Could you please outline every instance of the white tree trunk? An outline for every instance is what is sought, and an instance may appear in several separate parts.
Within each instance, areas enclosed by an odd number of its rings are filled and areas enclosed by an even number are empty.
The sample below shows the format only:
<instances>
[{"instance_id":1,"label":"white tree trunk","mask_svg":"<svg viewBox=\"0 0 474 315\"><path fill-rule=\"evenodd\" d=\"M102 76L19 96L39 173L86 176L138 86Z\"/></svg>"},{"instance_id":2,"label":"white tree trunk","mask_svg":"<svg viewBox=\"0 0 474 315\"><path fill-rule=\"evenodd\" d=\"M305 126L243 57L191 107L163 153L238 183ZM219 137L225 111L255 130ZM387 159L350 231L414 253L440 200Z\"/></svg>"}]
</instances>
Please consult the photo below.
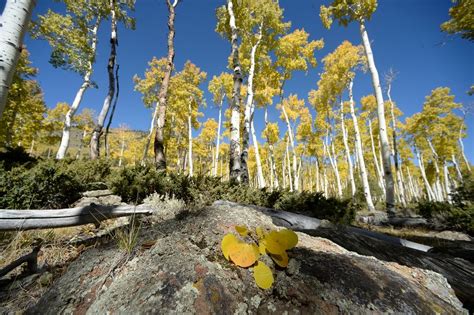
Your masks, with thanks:
<instances>
[{"instance_id":1,"label":"white tree trunk","mask_svg":"<svg viewBox=\"0 0 474 315\"><path fill-rule=\"evenodd\" d=\"M382 191L385 196L385 185L383 180L383 176L381 171L381 167L379 165L376 152L375 147L372 129L372 122L369 118L368 125L369 123L369 134L371 142L372 153L373 155L374 163L378 178L378 184Z\"/></svg>"},{"instance_id":2,"label":"white tree trunk","mask_svg":"<svg viewBox=\"0 0 474 315\"><path fill-rule=\"evenodd\" d=\"M438 201L444 201L442 189L440 181L440 171L438 163L439 157L435 149L434 148L430 139L426 139L431 150L433 154L433 160L435 168L435 172L436 176L435 179L435 183L436 193Z\"/></svg>"},{"instance_id":3,"label":"white tree trunk","mask_svg":"<svg viewBox=\"0 0 474 315\"><path fill-rule=\"evenodd\" d=\"M384 104L381 86L380 85L378 71L377 71L368 35L364 25L364 21L361 21L360 26L360 31L366 56L367 58L368 66L372 75L372 80L375 94L377 101L377 109L379 125L379 136L381 144L381 149L383 157L383 163L386 192L386 209L389 216L394 215L395 210L394 193L394 182L391 167L390 150L386 127Z\"/></svg>"},{"instance_id":4,"label":"white tree trunk","mask_svg":"<svg viewBox=\"0 0 474 315\"><path fill-rule=\"evenodd\" d=\"M291 191L293 191L294 188L293 183L292 177L291 164L289 154L289 141L287 137L286 146L286 159L288 170L288 179L290 190Z\"/></svg>"},{"instance_id":5,"label":"white tree trunk","mask_svg":"<svg viewBox=\"0 0 474 315\"><path fill-rule=\"evenodd\" d=\"M259 151L259 147L257 138L254 126L253 119L251 119L251 123L250 128L251 126L252 141L254 146L256 163L257 171L257 175L258 187L263 189L266 185L265 178L264 180L262 165L260 156Z\"/></svg>"},{"instance_id":6,"label":"white tree trunk","mask_svg":"<svg viewBox=\"0 0 474 315\"><path fill-rule=\"evenodd\" d=\"M232 0L227 0L227 9L230 17L229 24L231 31L231 42L232 50L231 54L232 58L233 76L233 92L231 106L231 122L230 135L229 158L229 174L231 179L234 179L239 182L241 181L241 160L240 133L240 104L242 76L239 58L238 43L238 31L236 25L235 16L233 10L233 4Z\"/></svg>"},{"instance_id":7,"label":"white tree trunk","mask_svg":"<svg viewBox=\"0 0 474 315\"><path fill-rule=\"evenodd\" d=\"M192 111L191 102L189 102L188 107L189 112L188 115L188 150L189 158L188 156L189 163L188 161L189 167L189 176L193 176L193 156L192 151L193 153L192 134L192 119L191 114L192 116Z\"/></svg>"},{"instance_id":8,"label":"white tree trunk","mask_svg":"<svg viewBox=\"0 0 474 315\"><path fill-rule=\"evenodd\" d=\"M220 106L219 105L218 124L218 130L216 138L216 148L214 161L213 176L217 176L217 172L219 157L220 140L221 128L222 112L222 108L224 97L224 95L221 99Z\"/></svg>"},{"instance_id":9,"label":"white tree trunk","mask_svg":"<svg viewBox=\"0 0 474 315\"><path fill-rule=\"evenodd\" d=\"M394 105L391 98L391 83L388 86L387 94L390 105L391 116L393 133L392 142L393 156L396 174L397 185L398 189L398 194L400 202L403 206L406 206L406 200L404 188L401 177L401 169L399 164L400 162L398 157L397 140L397 129L395 116L394 111Z\"/></svg>"},{"instance_id":10,"label":"white tree trunk","mask_svg":"<svg viewBox=\"0 0 474 315\"><path fill-rule=\"evenodd\" d=\"M279 186L278 177L276 169L276 164L274 156L273 144L270 144L270 140L267 136L267 141L269 150L270 160L270 171L272 180L271 181L271 187L274 188L278 188ZM265 124L265 128L268 128L269 123L268 116L268 112L267 107L265 107L264 116Z\"/></svg>"},{"instance_id":11,"label":"white tree trunk","mask_svg":"<svg viewBox=\"0 0 474 315\"><path fill-rule=\"evenodd\" d=\"M463 183L463 179L461 171L457 162L457 160L454 154L452 154L452 157L451 157L453 165L455 166L455 168L459 183Z\"/></svg>"},{"instance_id":12,"label":"white tree trunk","mask_svg":"<svg viewBox=\"0 0 474 315\"><path fill-rule=\"evenodd\" d=\"M159 102L157 102L155 106L155 107L150 125L149 132L145 145L142 160L142 165L144 165L146 161L148 154L149 148L153 134L153 130L154 130L156 124L159 106Z\"/></svg>"},{"instance_id":13,"label":"white tree trunk","mask_svg":"<svg viewBox=\"0 0 474 315\"><path fill-rule=\"evenodd\" d=\"M100 154L100 139L105 120L107 115L114 96L115 90L115 77L114 72L116 61L117 32L117 24L115 8L115 0L110 0L111 16L111 32L110 39L111 51L109 57L107 68L108 72L109 83L108 92L103 104L100 114L99 114L97 123L93 131L91 138L90 149L90 153L91 159L95 159L99 158Z\"/></svg>"},{"instance_id":14,"label":"white tree trunk","mask_svg":"<svg viewBox=\"0 0 474 315\"><path fill-rule=\"evenodd\" d=\"M2 116L6 105L9 90L21 52L24 36L27 30L36 1L34 0L7 0L3 11L0 17L0 104L0 120Z\"/></svg>"},{"instance_id":15,"label":"white tree trunk","mask_svg":"<svg viewBox=\"0 0 474 315\"><path fill-rule=\"evenodd\" d=\"M337 156L335 153L334 143L335 142L331 141L331 147L332 155L330 151L329 153L329 157L335 173L338 195L339 198L342 198L342 188L340 176L337 163Z\"/></svg>"},{"instance_id":16,"label":"white tree trunk","mask_svg":"<svg viewBox=\"0 0 474 315\"><path fill-rule=\"evenodd\" d=\"M367 204L369 211L376 211L373 203L369 184L368 179L367 170L365 165L365 161L363 155L363 151L361 138L359 128L357 117L355 113L353 96L352 91L353 84L352 79L349 85L349 97L350 109L354 127L355 138L356 142L356 153L358 157L357 161L359 162L360 171L362 179L363 188L364 190L364 194Z\"/></svg>"},{"instance_id":17,"label":"white tree trunk","mask_svg":"<svg viewBox=\"0 0 474 315\"><path fill-rule=\"evenodd\" d=\"M464 161L469 172L471 171L470 164L465 154L464 147L464 146L461 135L462 129L462 126L459 133L460 135L458 141L460 145L461 149L461 153Z\"/></svg>"},{"instance_id":18,"label":"white tree trunk","mask_svg":"<svg viewBox=\"0 0 474 315\"><path fill-rule=\"evenodd\" d=\"M121 148L119 160L118 166L121 167L122 165L123 156L125 147L125 141L124 137L122 137Z\"/></svg>"},{"instance_id":19,"label":"white tree trunk","mask_svg":"<svg viewBox=\"0 0 474 315\"><path fill-rule=\"evenodd\" d=\"M427 192L428 200L431 201L436 200L436 198L427 178L424 166L423 157L421 153L415 148L416 155L419 162L419 166L421 175Z\"/></svg>"},{"instance_id":20,"label":"white tree trunk","mask_svg":"<svg viewBox=\"0 0 474 315\"><path fill-rule=\"evenodd\" d=\"M250 127L253 114L253 108L254 104L253 100L254 96L254 86L253 84L255 72L255 62L256 52L261 40L262 36L262 24L260 24L259 31L256 43L252 46L250 56L250 64L249 75L247 85L248 86L247 93L247 100L245 105L244 116L244 126L242 144L241 166L242 182L248 182L248 154L250 145L249 144L249 137L251 126Z\"/></svg>"},{"instance_id":21,"label":"white tree trunk","mask_svg":"<svg viewBox=\"0 0 474 315\"><path fill-rule=\"evenodd\" d=\"M81 86L77 92L72 104L70 108L65 116L63 131L60 145L58 151L56 155L56 159L64 159L69 146L70 138L70 131L73 118L82 101L84 93L89 87L91 82L90 80L93 70L93 65L92 60L88 60L88 69L85 74L83 78L83 82ZM98 30L101 20L98 18L92 30L92 40L91 44L92 54L93 58L95 58L97 45L97 34Z\"/></svg>"},{"instance_id":22,"label":"white tree trunk","mask_svg":"<svg viewBox=\"0 0 474 315\"><path fill-rule=\"evenodd\" d=\"M447 198L447 202L452 203L451 190L450 183L449 172L447 162L445 159L443 166L444 174L444 181Z\"/></svg>"},{"instance_id":23,"label":"white tree trunk","mask_svg":"<svg viewBox=\"0 0 474 315\"><path fill-rule=\"evenodd\" d=\"M298 180L299 182L297 171L297 160L295 147L293 131L285 108L283 104L281 106L285 119L287 126L289 138L289 142L291 147L293 163L292 166L293 175L292 173L293 183L293 187L295 191L298 191L299 187L298 186Z\"/></svg>"},{"instance_id":24,"label":"white tree trunk","mask_svg":"<svg viewBox=\"0 0 474 315\"><path fill-rule=\"evenodd\" d=\"M354 197L356 193L356 188L353 171L353 165L347 138L347 134L345 126L344 117L344 108L342 98L340 101L341 131L343 136L343 140L348 164L349 174L349 178L351 186L351 196Z\"/></svg>"}]
</instances>

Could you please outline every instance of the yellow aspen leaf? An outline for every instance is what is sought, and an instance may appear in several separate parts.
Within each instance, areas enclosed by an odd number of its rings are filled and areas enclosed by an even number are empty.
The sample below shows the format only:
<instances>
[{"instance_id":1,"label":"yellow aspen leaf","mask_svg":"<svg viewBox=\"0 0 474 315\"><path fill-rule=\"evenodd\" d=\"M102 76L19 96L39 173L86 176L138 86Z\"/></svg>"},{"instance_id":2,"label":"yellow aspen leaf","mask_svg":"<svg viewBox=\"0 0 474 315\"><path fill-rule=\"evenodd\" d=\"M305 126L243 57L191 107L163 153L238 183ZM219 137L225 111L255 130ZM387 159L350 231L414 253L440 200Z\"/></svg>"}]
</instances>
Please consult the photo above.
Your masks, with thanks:
<instances>
[{"instance_id":1,"label":"yellow aspen leaf","mask_svg":"<svg viewBox=\"0 0 474 315\"><path fill-rule=\"evenodd\" d=\"M259 253L262 255L266 254L266 249L264 241L262 240L259 244Z\"/></svg>"},{"instance_id":2,"label":"yellow aspen leaf","mask_svg":"<svg viewBox=\"0 0 474 315\"><path fill-rule=\"evenodd\" d=\"M230 247L229 252L229 256L232 261L237 265L241 267L248 267L254 264L257 259L257 255L256 254L253 246L249 244L243 243L238 243Z\"/></svg>"},{"instance_id":3,"label":"yellow aspen leaf","mask_svg":"<svg viewBox=\"0 0 474 315\"><path fill-rule=\"evenodd\" d=\"M282 241L282 236L275 231L272 231L266 235L264 241L265 246L268 252L272 254L280 254L285 251L286 247L286 245L284 241Z\"/></svg>"},{"instance_id":4,"label":"yellow aspen leaf","mask_svg":"<svg viewBox=\"0 0 474 315\"><path fill-rule=\"evenodd\" d=\"M285 268L289 265L288 264L289 259L287 254L284 250L282 253L277 255L275 254L270 254L271 258L273 259L275 263L281 267Z\"/></svg>"},{"instance_id":5,"label":"yellow aspen leaf","mask_svg":"<svg viewBox=\"0 0 474 315\"><path fill-rule=\"evenodd\" d=\"M229 233L227 234L226 234L222 240L221 245L221 249L225 258L228 260L229 260L229 251L231 247L235 245L239 242L237 238L236 238L234 234Z\"/></svg>"},{"instance_id":6,"label":"yellow aspen leaf","mask_svg":"<svg viewBox=\"0 0 474 315\"><path fill-rule=\"evenodd\" d=\"M258 259L260 256L260 252L259 247L255 244L251 244L252 247L254 251L256 259Z\"/></svg>"},{"instance_id":7,"label":"yellow aspen leaf","mask_svg":"<svg viewBox=\"0 0 474 315\"><path fill-rule=\"evenodd\" d=\"M256 227L256 232L258 239L260 239L264 238L265 235L262 228L260 227Z\"/></svg>"},{"instance_id":8,"label":"yellow aspen leaf","mask_svg":"<svg viewBox=\"0 0 474 315\"><path fill-rule=\"evenodd\" d=\"M286 243L285 248L286 250L290 249L296 246L298 242L298 238L297 234L293 231L288 229L285 229L278 232L279 235L282 240L282 243Z\"/></svg>"},{"instance_id":9,"label":"yellow aspen leaf","mask_svg":"<svg viewBox=\"0 0 474 315\"><path fill-rule=\"evenodd\" d=\"M267 289L271 287L274 281L273 275L271 269L264 263L260 261L258 261L257 265L253 268L255 282L256 282L257 286L263 289Z\"/></svg>"},{"instance_id":10,"label":"yellow aspen leaf","mask_svg":"<svg viewBox=\"0 0 474 315\"><path fill-rule=\"evenodd\" d=\"M243 237L244 237L248 235L249 231L246 227L247 226L235 226L236 231Z\"/></svg>"}]
</instances>

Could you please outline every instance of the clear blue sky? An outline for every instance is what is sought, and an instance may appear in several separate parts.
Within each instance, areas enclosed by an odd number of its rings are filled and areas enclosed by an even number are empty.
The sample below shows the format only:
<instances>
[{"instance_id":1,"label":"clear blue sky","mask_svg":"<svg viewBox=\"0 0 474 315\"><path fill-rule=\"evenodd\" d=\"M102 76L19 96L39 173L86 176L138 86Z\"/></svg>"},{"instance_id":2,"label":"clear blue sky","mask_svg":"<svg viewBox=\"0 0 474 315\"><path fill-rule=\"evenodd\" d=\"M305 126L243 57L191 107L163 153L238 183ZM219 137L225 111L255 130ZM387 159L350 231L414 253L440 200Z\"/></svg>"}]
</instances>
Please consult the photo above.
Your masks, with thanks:
<instances>
[{"instance_id":1,"label":"clear blue sky","mask_svg":"<svg viewBox=\"0 0 474 315\"><path fill-rule=\"evenodd\" d=\"M474 82L474 44L466 40L450 37L440 31L439 25L448 19L448 9L453 3L449 0L379 0L379 6L372 19L366 26L372 43L376 64L381 75L392 66L399 74L393 88L392 97L407 116L421 110L425 97L433 89L440 86L450 87L458 102L466 104L474 102L474 98L465 93ZM150 111L145 109L138 93L133 90L132 78L134 74L142 75L147 66L147 62L154 56L161 57L166 55L167 11L165 0L138 0L135 13L136 31L119 28L118 60L120 64L121 93L113 126L124 123L134 129L147 129L151 118ZM224 4L225 0L183 0L176 9L176 55L175 62L177 70L181 70L185 61L190 60L208 73L208 79L225 70L231 44L215 33L215 8ZM292 22L292 29L304 28L313 39L325 38L325 48L315 54L318 62L327 54L332 51L345 39L355 44L360 44L360 36L356 24L344 29L335 23L331 30L324 29L319 18L319 6L330 1L306 0L280 0L286 20ZM26 42L34 65L40 69L38 79L43 89L48 106L53 107L58 102L71 102L81 82L79 75L49 66L50 48L46 42L27 38ZM108 23L104 23L100 32L97 61L93 78L99 85L99 89L89 89L80 108L89 107L99 112L106 94L107 82L106 62L109 54L108 36L110 31ZM298 73L286 86L285 94L296 93L306 100L308 92L315 88L321 64L306 74ZM373 92L369 74L360 73L357 77L354 92L356 99ZM465 140L466 152L470 160L474 161L474 143L473 139L474 119L472 114L467 120L469 137ZM48 8L61 10L62 5L49 0L39 0L34 15L45 13ZM204 86L208 107L205 111L205 118L217 116L217 110L213 108L212 97L207 93L207 82ZM263 123L262 113L256 113L256 127L260 134ZM274 109L271 113L272 120L278 120L278 113ZM282 132L286 129L281 125Z\"/></svg>"}]
</instances>

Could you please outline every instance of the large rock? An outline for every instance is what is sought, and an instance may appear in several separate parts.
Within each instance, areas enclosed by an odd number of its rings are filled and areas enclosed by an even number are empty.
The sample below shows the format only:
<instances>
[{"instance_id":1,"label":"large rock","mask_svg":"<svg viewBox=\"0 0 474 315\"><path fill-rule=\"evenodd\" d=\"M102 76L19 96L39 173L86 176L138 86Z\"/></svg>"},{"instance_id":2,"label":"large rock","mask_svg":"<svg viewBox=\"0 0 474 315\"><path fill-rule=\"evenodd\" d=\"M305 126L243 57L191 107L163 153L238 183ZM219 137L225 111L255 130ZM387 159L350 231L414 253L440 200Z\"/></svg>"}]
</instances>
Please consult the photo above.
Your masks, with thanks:
<instances>
[{"instance_id":1,"label":"large rock","mask_svg":"<svg viewBox=\"0 0 474 315\"><path fill-rule=\"evenodd\" d=\"M251 269L239 268L225 260L220 250L220 241L225 234L234 230L234 225L261 226L277 230L269 217L250 207L221 204L206 208L198 212L181 213L174 219L164 220L154 225L143 226L135 255L129 257L118 249L116 244L110 243L87 251L68 267L67 272L53 284L29 313L40 314L75 313L80 314L129 313L193 313L206 314L285 313L307 313L311 314L362 313L413 313L424 314L441 313L452 314L467 313L444 277L432 271L408 267L351 252L327 239L300 233L298 246L290 251L290 263L288 268L274 270L275 282L270 290L261 290L255 285Z\"/></svg>"}]
</instances>

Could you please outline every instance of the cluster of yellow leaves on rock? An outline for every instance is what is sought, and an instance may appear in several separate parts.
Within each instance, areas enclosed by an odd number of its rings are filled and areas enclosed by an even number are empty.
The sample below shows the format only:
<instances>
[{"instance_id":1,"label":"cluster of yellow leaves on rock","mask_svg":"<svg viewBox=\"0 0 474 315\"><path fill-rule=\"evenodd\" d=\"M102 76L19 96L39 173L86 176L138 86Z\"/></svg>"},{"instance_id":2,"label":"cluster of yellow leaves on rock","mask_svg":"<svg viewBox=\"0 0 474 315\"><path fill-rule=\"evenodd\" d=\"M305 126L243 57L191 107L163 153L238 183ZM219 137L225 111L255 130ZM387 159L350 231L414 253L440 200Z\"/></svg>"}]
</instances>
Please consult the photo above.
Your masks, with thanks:
<instances>
[{"instance_id":1,"label":"cluster of yellow leaves on rock","mask_svg":"<svg viewBox=\"0 0 474 315\"><path fill-rule=\"evenodd\" d=\"M268 254L277 265L284 268L288 266L288 255L286 251L296 246L298 242L298 236L292 230L286 229L278 231L272 231L266 232L260 227L256 228L255 233L251 233L245 226L235 226L236 230L242 238L248 238L254 240L250 243L243 242L232 233L226 234L222 240L221 247L224 257L233 262L238 266L246 268L256 264L253 269L255 282L261 289L267 289L271 287L274 281L271 269L263 262L258 260L261 255Z\"/></svg>"}]
</instances>

